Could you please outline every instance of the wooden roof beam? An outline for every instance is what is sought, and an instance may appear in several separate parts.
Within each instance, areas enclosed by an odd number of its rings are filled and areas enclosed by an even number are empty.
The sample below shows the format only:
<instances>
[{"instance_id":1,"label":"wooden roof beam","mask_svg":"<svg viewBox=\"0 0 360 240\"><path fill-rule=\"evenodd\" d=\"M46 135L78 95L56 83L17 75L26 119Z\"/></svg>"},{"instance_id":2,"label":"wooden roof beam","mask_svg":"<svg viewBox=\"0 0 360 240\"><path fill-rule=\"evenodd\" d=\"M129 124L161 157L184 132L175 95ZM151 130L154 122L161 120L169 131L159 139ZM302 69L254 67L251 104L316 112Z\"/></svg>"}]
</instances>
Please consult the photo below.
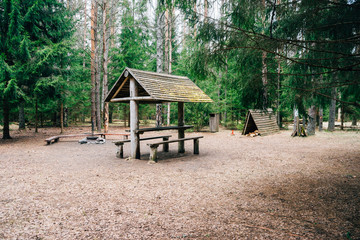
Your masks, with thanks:
<instances>
[{"instance_id":1,"label":"wooden roof beam","mask_svg":"<svg viewBox=\"0 0 360 240\"><path fill-rule=\"evenodd\" d=\"M132 100L136 101L147 100L155 100L153 101L157 100L150 96L146 96L142 97L134 97L118 98L114 98L109 101L112 102L126 102Z\"/></svg>"}]
</instances>

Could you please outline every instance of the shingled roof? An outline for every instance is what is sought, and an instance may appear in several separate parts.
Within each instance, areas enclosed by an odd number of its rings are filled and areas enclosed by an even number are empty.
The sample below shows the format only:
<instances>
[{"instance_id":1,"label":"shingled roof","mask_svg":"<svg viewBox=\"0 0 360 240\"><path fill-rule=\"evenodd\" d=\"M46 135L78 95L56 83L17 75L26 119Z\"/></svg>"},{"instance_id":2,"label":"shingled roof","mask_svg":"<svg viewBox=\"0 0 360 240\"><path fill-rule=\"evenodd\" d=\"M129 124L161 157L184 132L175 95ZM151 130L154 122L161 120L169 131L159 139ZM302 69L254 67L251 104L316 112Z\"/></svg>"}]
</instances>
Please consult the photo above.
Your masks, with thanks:
<instances>
[{"instance_id":1,"label":"shingled roof","mask_svg":"<svg viewBox=\"0 0 360 240\"><path fill-rule=\"evenodd\" d=\"M129 78L132 77L136 80L138 87L138 97L143 97L143 102L213 102L209 96L208 96L187 77L173 75L139 70L128 68L125 69L106 97L105 102L116 102L116 99L129 98Z\"/></svg>"},{"instance_id":2,"label":"shingled roof","mask_svg":"<svg viewBox=\"0 0 360 240\"><path fill-rule=\"evenodd\" d=\"M266 111L262 110L250 109L247 114L246 119L245 125L242 134L245 135L249 133L249 132L253 132L256 130L258 130L262 136L272 134L279 131L279 128L276 122L276 118L272 110L273 109L267 109Z\"/></svg>"}]
</instances>

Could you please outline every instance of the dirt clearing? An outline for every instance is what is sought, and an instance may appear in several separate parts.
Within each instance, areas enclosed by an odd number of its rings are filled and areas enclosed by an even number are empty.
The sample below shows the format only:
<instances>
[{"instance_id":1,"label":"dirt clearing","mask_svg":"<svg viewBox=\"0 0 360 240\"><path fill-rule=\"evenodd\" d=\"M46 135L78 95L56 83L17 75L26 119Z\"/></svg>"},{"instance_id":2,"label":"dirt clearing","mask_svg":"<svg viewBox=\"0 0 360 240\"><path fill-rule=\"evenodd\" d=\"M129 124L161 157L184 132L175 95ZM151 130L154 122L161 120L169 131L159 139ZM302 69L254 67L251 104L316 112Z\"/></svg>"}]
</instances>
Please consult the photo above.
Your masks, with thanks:
<instances>
[{"instance_id":1,"label":"dirt clearing","mask_svg":"<svg viewBox=\"0 0 360 240\"><path fill-rule=\"evenodd\" d=\"M200 155L192 155L192 141L185 142L186 154L177 154L177 144L170 144L170 153L159 152L159 163L148 165L149 149L145 141L141 143L142 160L128 160L115 158L116 148L112 142L117 136L111 136L105 144L78 144L76 139L63 139L47 147L44 141L46 137L59 134L57 129L40 129L40 134L12 132L14 139L0 142L0 239L360 239L360 133L353 132L316 133L316 136L304 138L290 138L291 131L286 131L270 136L252 138L241 136L238 130L233 137L230 130L217 133L187 133L186 136L205 136L200 141ZM176 137L176 132L169 131L158 133L145 133L143 137L170 134ZM72 133L81 133L88 129L73 128L66 130ZM126 158L130 151L130 145L125 144L124 153ZM112 133L123 132L120 128L110 129Z\"/></svg>"}]
</instances>

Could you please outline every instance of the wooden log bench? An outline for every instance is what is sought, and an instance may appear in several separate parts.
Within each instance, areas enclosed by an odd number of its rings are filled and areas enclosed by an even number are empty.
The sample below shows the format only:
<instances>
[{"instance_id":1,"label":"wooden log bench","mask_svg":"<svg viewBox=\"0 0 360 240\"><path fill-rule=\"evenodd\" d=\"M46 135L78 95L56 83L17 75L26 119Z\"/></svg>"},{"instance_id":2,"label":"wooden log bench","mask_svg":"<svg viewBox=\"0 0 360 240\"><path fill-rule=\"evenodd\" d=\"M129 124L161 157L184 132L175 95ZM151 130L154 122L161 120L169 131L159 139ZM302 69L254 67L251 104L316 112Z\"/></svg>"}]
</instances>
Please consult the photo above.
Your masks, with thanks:
<instances>
[{"instance_id":1,"label":"wooden log bench","mask_svg":"<svg viewBox=\"0 0 360 240\"><path fill-rule=\"evenodd\" d=\"M116 157L121 158L123 158L123 147L124 143L131 142L130 138L125 140L116 141L112 142L118 147L116 154ZM149 140L158 139L162 138L164 142L165 141L168 141L169 139L172 135L167 135L163 136L159 136L143 138L139 139L139 141L144 141ZM164 144L163 146L163 150L164 152L168 152L169 150L169 146L168 144Z\"/></svg>"},{"instance_id":2,"label":"wooden log bench","mask_svg":"<svg viewBox=\"0 0 360 240\"><path fill-rule=\"evenodd\" d=\"M49 145L52 143L58 142L60 137L61 136L55 136L51 137L44 140L48 143L46 144Z\"/></svg>"},{"instance_id":3,"label":"wooden log bench","mask_svg":"<svg viewBox=\"0 0 360 240\"><path fill-rule=\"evenodd\" d=\"M125 139L128 139L128 136L131 134L125 133L114 134L102 133L97 133L93 134L89 133L85 133L83 134L79 134L67 135L63 135L53 136L48 138L44 140L47 144L48 145L52 144L50 143L55 143L59 141L60 138L65 138L78 137L95 136L100 136L104 138L108 135L115 135L124 136Z\"/></svg>"},{"instance_id":4,"label":"wooden log bench","mask_svg":"<svg viewBox=\"0 0 360 240\"><path fill-rule=\"evenodd\" d=\"M150 148L150 161L154 161L157 162L157 150L158 146L162 144L167 145L170 143L179 142L190 140L193 140L194 142L194 154L199 154L199 139L204 137L202 136L198 136L196 137L192 137L176 139L153 143L147 144Z\"/></svg>"}]
</instances>

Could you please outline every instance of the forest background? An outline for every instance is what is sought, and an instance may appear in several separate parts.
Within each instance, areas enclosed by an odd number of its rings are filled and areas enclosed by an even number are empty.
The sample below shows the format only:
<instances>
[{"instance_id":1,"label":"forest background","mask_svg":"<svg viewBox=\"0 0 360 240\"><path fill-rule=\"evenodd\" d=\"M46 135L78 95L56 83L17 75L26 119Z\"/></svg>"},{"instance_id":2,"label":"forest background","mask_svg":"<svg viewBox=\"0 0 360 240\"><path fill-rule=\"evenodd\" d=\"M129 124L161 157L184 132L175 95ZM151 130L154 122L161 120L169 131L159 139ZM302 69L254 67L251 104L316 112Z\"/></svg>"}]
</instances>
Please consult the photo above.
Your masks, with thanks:
<instances>
[{"instance_id":1,"label":"forest background","mask_svg":"<svg viewBox=\"0 0 360 240\"><path fill-rule=\"evenodd\" d=\"M3 139L10 138L10 122L16 122L22 130L26 125L35 127L52 126L62 127L90 121L93 130L101 131L108 124L104 117L111 123L114 119L123 119L124 125L128 123L128 105L119 103L106 104L102 101L125 67L185 76L192 80L213 99L214 103L186 103L185 122L194 124L198 129L207 124L210 113L220 113L222 125L231 128L241 128L248 109L272 109L276 112L278 125L282 126L282 121L291 121L294 113L299 113L308 124L309 133L314 134L316 121L322 129L322 121L328 121L328 130L333 131L335 126L336 109L340 109L341 123L351 120L355 126L360 114L360 87L359 83L360 61L360 1L346 0L264 0L260 1L240 0L96 0L0 0L0 117L3 121ZM140 105L140 119L146 121L156 119L156 105ZM169 124L176 121L176 107L166 103L163 107L163 124Z\"/></svg>"}]
</instances>

